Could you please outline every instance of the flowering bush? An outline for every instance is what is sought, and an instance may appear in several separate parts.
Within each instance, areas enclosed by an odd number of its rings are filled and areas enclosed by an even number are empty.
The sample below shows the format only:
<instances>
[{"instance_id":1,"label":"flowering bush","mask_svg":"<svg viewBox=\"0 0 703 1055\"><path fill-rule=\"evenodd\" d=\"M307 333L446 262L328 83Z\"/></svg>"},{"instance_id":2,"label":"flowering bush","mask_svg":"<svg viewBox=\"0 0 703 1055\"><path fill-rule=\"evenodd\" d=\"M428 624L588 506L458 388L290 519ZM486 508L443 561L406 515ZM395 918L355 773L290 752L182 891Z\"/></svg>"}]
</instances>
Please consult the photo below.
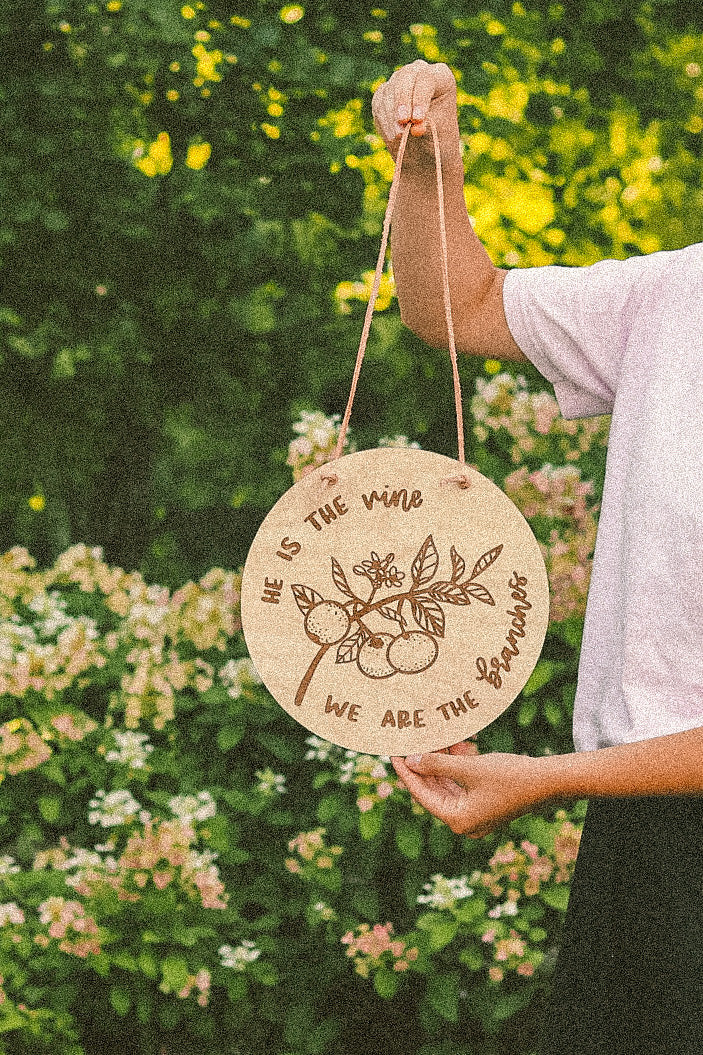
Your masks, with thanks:
<instances>
[{"instance_id":1,"label":"flowering bush","mask_svg":"<svg viewBox=\"0 0 703 1055\"><path fill-rule=\"evenodd\" d=\"M388 1052L430 1051L392 1027L397 999L429 1046L452 1026L484 1037L517 1022L512 1051L529 1050L519 1038L534 998L549 977L578 845L583 803L547 818L527 816L481 841L463 841L414 802L386 759L355 753L306 734L270 699L245 651L239 616L240 573L218 568L172 592L105 562L100 548L77 544L42 571L25 549L16 546L0 556L0 806L4 854L0 860L0 1025L13 1052L32 1051L41 1042L72 1055L112 1050L105 1032L149 1052L147 1037L160 1037L155 1055L219 1050L224 1030L234 1051L272 1050L272 1034L292 1053L339 1051L340 1038L370 1022L386 1023ZM481 749L536 749L567 750L564 733L573 678L596 522L595 486L580 475L584 457L597 458L606 439L602 423L566 428L545 393L529 393L522 379L501 374L478 384L474 404L480 468L502 485L533 525L548 564L553 616L542 657L515 708L480 734ZM297 423L288 461L296 478L328 459L338 438L338 420L307 411ZM353 1042L358 1053L377 1050L372 1037ZM385 437L383 445L418 446L405 436ZM551 715L552 741L539 726L541 714ZM355 994L342 1008L334 995L340 987ZM510 461L516 444L523 464L503 475Z\"/></svg>"}]
</instances>

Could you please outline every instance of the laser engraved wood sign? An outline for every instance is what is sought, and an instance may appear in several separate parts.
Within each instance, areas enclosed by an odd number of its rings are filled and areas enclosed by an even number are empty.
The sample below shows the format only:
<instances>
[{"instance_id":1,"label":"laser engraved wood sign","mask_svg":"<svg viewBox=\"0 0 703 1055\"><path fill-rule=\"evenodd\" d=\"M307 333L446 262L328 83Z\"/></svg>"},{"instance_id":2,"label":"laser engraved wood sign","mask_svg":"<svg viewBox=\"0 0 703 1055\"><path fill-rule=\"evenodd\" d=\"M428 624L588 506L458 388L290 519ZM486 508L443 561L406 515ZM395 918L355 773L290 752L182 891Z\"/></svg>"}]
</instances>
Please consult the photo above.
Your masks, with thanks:
<instances>
[{"instance_id":1,"label":"laser engraved wood sign","mask_svg":"<svg viewBox=\"0 0 703 1055\"><path fill-rule=\"evenodd\" d=\"M492 481L462 464L471 484L466 488L445 483L457 469L456 460L417 449L385 448L351 454L334 461L335 482L324 478L324 466L303 478L281 497L263 522L251 547L242 578L242 622L249 654L266 687L285 710L312 733L345 748L376 755L405 755L444 748L468 737L498 717L522 690L540 655L548 624L549 594L545 565L537 542L523 515Z\"/></svg>"},{"instance_id":2,"label":"laser engraved wood sign","mask_svg":"<svg viewBox=\"0 0 703 1055\"><path fill-rule=\"evenodd\" d=\"M409 125L401 137L374 279L347 405L332 462L308 474L283 495L262 523L247 556L242 583L242 625L250 656L266 687L286 711L317 736L351 750L385 756L439 750L467 738L499 716L522 690L540 655L548 624L549 594L546 571L538 544L521 512L495 484L465 464L462 402L452 319L439 140L430 118L435 154L445 316L453 374L459 460L410 448L384 448L341 456L380 281Z\"/></svg>"}]
</instances>

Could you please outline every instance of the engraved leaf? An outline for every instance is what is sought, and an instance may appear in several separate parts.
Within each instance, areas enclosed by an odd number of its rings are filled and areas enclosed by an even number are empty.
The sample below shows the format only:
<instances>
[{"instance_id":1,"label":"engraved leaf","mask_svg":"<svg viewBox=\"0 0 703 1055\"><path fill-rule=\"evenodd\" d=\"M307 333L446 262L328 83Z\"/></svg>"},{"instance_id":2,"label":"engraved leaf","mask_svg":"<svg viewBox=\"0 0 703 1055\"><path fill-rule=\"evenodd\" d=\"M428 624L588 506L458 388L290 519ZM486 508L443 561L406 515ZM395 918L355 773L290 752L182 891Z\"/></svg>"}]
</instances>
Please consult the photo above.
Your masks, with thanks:
<instances>
[{"instance_id":1,"label":"engraved leaf","mask_svg":"<svg viewBox=\"0 0 703 1055\"><path fill-rule=\"evenodd\" d=\"M353 596L344 572L338 561L332 556L332 576L335 584L340 591L350 597Z\"/></svg>"},{"instance_id":2,"label":"engraved leaf","mask_svg":"<svg viewBox=\"0 0 703 1055\"><path fill-rule=\"evenodd\" d=\"M439 637L443 637L445 628L445 617L441 606L427 595L423 595L410 598L412 614L417 624L423 629Z\"/></svg>"},{"instance_id":3,"label":"engraved leaf","mask_svg":"<svg viewBox=\"0 0 703 1055\"><path fill-rule=\"evenodd\" d=\"M500 554L503 548L503 543L481 555L473 570L469 581L473 580L494 562Z\"/></svg>"},{"instance_id":4,"label":"engraved leaf","mask_svg":"<svg viewBox=\"0 0 703 1055\"><path fill-rule=\"evenodd\" d=\"M452 565L452 581L455 582L461 578L465 570L465 560L459 555L454 546L452 546L450 550L450 554Z\"/></svg>"},{"instance_id":5,"label":"engraved leaf","mask_svg":"<svg viewBox=\"0 0 703 1055\"><path fill-rule=\"evenodd\" d=\"M458 605L466 605L470 604L470 600L463 587L457 583L453 582L439 582L432 585L428 591L431 597L440 602Z\"/></svg>"},{"instance_id":6,"label":"engraved leaf","mask_svg":"<svg viewBox=\"0 0 703 1055\"><path fill-rule=\"evenodd\" d=\"M313 606L324 601L323 597L313 589L302 584L291 584L291 588L293 592L298 607L305 616Z\"/></svg>"},{"instance_id":7,"label":"engraved leaf","mask_svg":"<svg viewBox=\"0 0 703 1055\"><path fill-rule=\"evenodd\" d=\"M383 605L377 609L378 613L383 617L402 623L402 619L398 610L390 605Z\"/></svg>"},{"instance_id":8,"label":"engraved leaf","mask_svg":"<svg viewBox=\"0 0 703 1055\"><path fill-rule=\"evenodd\" d=\"M337 650L335 662L336 664L354 662L358 657L365 635L360 627L356 631L341 642Z\"/></svg>"},{"instance_id":9,"label":"engraved leaf","mask_svg":"<svg viewBox=\"0 0 703 1055\"><path fill-rule=\"evenodd\" d=\"M418 586L423 585L431 580L434 576L438 566L439 558L437 550L431 534L430 534L422 545L412 565L411 570L413 581L413 586Z\"/></svg>"},{"instance_id":10,"label":"engraved leaf","mask_svg":"<svg viewBox=\"0 0 703 1055\"><path fill-rule=\"evenodd\" d=\"M482 584L467 582L462 587L468 595L489 605L495 605L495 601L490 593Z\"/></svg>"}]
</instances>

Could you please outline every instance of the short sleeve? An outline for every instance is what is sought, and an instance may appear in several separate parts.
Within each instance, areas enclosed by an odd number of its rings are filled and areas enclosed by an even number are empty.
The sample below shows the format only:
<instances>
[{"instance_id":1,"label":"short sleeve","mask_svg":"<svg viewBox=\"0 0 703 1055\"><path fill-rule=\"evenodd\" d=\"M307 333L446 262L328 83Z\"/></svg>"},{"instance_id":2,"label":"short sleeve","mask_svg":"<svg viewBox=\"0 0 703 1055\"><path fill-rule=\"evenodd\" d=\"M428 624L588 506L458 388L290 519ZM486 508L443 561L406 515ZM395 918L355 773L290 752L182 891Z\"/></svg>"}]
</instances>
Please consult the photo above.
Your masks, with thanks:
<instances>
[{"instance_id":1,"label":"short sleeve","mask_svg":"<svg viewBox=\"0 0 703 1055\"><path fill-rule=\"evenodd\" d=\"M630 334L666 269L666 259L672 252L658 252L651 255L620 260L608 260L582 267L552 265L512 270L507 273L503 288L504 308L509 329L520 349L552 385L563 417L570 419L612 413L617 387Z\"/></svg>"}]
</instances>

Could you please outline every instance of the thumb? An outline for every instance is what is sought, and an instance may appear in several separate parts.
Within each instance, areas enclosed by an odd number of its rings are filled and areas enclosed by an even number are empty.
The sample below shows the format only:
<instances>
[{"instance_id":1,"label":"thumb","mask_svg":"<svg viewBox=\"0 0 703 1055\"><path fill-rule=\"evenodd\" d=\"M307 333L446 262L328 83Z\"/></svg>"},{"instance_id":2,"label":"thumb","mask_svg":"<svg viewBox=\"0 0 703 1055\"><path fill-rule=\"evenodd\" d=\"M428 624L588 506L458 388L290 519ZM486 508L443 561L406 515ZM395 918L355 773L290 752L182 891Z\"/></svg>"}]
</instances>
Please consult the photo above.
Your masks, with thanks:
<instances>
[{"instance_id":1,"label":"thumb","mask_svg":"<svg viewBox=\"0 0 703 1055\"><path fill-rule=\"evenodd\" d=\"M457 779L464 769L462 757L441 752L433 752L417 756L409 756L404 760L410 770L420 775L439 776L447 776Z\"/></svg>"}]
</instances>

